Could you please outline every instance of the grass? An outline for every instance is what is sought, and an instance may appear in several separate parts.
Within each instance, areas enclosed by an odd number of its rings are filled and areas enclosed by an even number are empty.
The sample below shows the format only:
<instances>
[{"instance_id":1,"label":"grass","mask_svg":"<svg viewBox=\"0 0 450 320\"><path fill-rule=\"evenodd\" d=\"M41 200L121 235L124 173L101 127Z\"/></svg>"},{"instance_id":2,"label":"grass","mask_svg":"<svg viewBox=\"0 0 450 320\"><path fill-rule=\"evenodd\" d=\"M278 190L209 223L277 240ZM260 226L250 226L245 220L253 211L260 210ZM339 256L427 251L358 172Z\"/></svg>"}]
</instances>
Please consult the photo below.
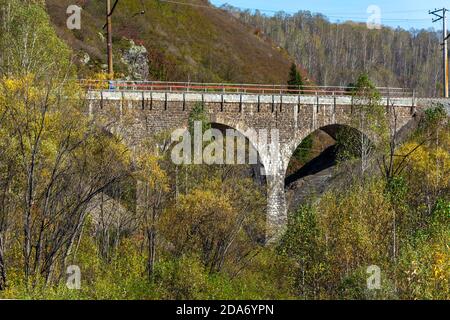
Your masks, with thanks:
<instances>
[{"instance_id":1,"label":"grass","mask_svg":"<svg viewBox=\"0 0 450 320\"><path fill-rule=\"evenodd\" d=\"M150 53L151 80L223 82L271 83L286 83L292 59L286 53L258 37L255 32L224 11L220 10L165 3L154 0L145 1L145 15L134 15L142 10L140 0L122 0L117 7L113 19L115 64L118 70L126 70L120 63L120 56L123 48L120 44L123 38L132 39L138 44L144 45ZM59 34L76 52L81 51L87 52L91 58L90 66L80 68L81 76L89 76L100 71L106 60L105 45L100 36L104 22L104 2L83 0L77 3L83 7L82 16L82 30L69 31L66 27L66 17L65 10L72 0L47 0L48 11ZM207 1L197 0L197 2L207 5Z\"/></svg>"}]
</instances>

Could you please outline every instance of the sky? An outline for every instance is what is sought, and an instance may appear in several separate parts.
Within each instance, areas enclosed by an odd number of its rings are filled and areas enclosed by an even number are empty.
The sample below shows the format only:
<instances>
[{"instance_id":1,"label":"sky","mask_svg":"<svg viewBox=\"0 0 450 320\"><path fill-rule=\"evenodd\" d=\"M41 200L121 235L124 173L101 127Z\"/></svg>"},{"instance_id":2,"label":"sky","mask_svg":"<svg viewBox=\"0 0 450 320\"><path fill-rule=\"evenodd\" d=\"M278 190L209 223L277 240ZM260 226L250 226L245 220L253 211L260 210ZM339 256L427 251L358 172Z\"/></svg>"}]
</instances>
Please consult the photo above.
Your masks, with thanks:
<instances>
[{"instance_id":1,"label":"sky","mask_svg":"<svg viewBox=\"0 0 450 320\"><path fill-rule=\"evenodd\" d=\"M287 13L293 13L302 10L308 10L315 13L321 13L325 15L333 22L342 22L347 20L351 20L359 22L367 22L372 13L367 13L369 6L374 5L378 6L380 10L381 24L393 27L401 27L407 29L414 28L419 29L423 28L427 29L433 27L438 30L442 30L442 22L432 23L432 16L428 12L437 8L440 9L446 6L450 10L450 0L362 0L210 0L214 5L219 6L226 3L241 8L258 9L264 13L270 15L277 11L283 11ZM446 20L450 23L450 19Z\"/></svg>"}]
</instances>

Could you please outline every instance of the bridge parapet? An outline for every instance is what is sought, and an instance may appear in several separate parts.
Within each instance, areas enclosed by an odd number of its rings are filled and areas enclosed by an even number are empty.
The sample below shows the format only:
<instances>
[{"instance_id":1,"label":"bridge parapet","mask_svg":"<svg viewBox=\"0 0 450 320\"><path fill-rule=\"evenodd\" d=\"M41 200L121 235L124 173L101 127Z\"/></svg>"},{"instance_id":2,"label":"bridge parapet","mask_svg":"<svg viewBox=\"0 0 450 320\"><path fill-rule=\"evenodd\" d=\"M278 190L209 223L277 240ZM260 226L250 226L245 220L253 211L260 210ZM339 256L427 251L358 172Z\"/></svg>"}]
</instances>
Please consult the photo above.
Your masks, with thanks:
<instances>
[{"instance_id":1,"label":"bridge parapet","mask_svg":"<svg viewBox=\"0 0 450 320\"><path fill-rule=\"evenodd\" d=\"M450 116L450 98L421 98L417 99L417 105L423 108L431 107L432 106L436 104L441 104L446 110L448 115Z\"/></svg>"},{"instance_id":2,"label":"bridge parapet","mask_svg":"<svg viewBox=\"0 0 450 320\"><path fill-rule=\"evenodd\" d=\"M345 105L350 106L355 104L355 98L350 96L314 95L270 94L255 94L245 93L241 94L225 93L185 93L163 92L139 91L106 91L96 90L87 92L87 100L111 100L142 101L152 101L183 102L228 103L261 103L268 104L273 103L277 104L324 105ZM382 97L380 103L383 105L392 105L396 107L414 107L417 103L417 99L410 97Z\"/></svg>"}]
</instances>

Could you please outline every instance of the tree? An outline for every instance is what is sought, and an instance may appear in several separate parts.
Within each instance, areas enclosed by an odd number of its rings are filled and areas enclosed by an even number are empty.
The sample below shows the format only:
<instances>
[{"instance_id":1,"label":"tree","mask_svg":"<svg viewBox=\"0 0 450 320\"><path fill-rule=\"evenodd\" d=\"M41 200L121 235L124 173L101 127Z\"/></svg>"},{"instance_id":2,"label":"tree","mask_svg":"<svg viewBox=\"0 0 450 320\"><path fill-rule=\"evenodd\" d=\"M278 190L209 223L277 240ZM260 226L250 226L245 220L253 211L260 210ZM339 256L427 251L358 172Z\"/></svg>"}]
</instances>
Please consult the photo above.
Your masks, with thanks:
<instances>
[{"instance_id":1,"label":"tree","mask_svg":"<svg viewBox=\"0 0 450 320\"><path fill-rule=\"evenodd\" d=\"M360 159L361 165L361 173L365 173L370 164L370 160L379 150L385 151L384 149L388 127L384 108L380 104L381 95L366 73L359 76L359 77L354 87L351 92L353 97L352 114L348 125L341 127L337 135L338 157L341 160ZM371 141L370 137L377 139L376 141Z\"/></svg>"},{"instance_id":2,"label":"tree","mask_svg":"<svg viewBox=\"0 0 450 320\"><path fill-rule=\"evenodd\" d=\"M0 11L6 23L1 25L0 45L2 52L0 59L0 113L2 117L2 134L5 138L7 149L15 147L13 154L3 153L0 158L1 177L7 177L2 196L5 205L1 208L0 228L8 225L8 215L11 211L21 215L23 270L24 282L28 285L35 285L41 281L49 284L65 272L65 264L72 251L75 240L79 237L87 214L88 204L99 194L128 174L129 159L128 152L119 139L105 135L93 122L83 115L80 108L84 106L70 61L71 54L63 42L57 37L46 13L44 4L23 0L0 2ZM2 270L4 266L5 243L0 230ZM11 170L11 155L18 170ZM15 201L12 208L11 199Z\"/></svg>"},{"instance_id":3,"label":"tree","mask_svg":"<svg viewBox=\"0 0 450 320\"><path fill-rule=\"evenodd\" d=\"M180 195L176 204L169 208L163 220L164 237L172 243L174 255L178 257L185 255L199 256L210 274L220 272L228 261L236 261L228 266L234 273L239 273L240 266L237 262L245 265L247 256L259 246L258 237L262 232L264 221L262 213L263 201L258 189L252 181L240 177L228 178L224 181L218 173L210 169L209 179L193 188L189 193Z\"/></svg>"},{"instance_id":4,"label":"tree","mask_svg":"<svg viewBox=\"0 0 450 320\"><path fill-rule=\"evenodd\" d=\"M302 11L292 14L283 13L266 16L259 13L228 8L236 16L254 29L258 29L278 46L284 49L294 58L297 64L303 66L314 79L317 84L340 86L345 86L361 73L368 73L375 82L382 86L399 87L415 89L418 96L440 96L439 88L440 84L436 85L442 77L440 41L440 33L430 30L406 30L399 28L384 27L380 30L369 30L364 23L347 22L343 23L335 23L328 21L326 17L320 14L312 14L307 11Z\"/></svg>"},{"instance_id":5,"label":"tree","mask_svg":"<svg viewBox=\"0 0 450 320\"><path fill-rule=\"evenodd\" d=\"M138 154L137 159L137 165L138 169L135 175L138 181L137 200L137 208L140 219L143 223L147 244L148 251L147 260L147 271L150 280L153 276L157 254L157 238L159 231L158 227L163 210L167 202L170 191L169 177L165 170L161 167L161 162L165 160L164 158L168 150L166 144L159 144L161 147L157 149L157 152L148 152L156 145L155 141L148 142L142 146L141 150L146 150Z\"/></svg>"},{"instance_id":6,"label":"tree","mask_svg":"<svg viewBox=\"0 0 450 320\"><path fill-rule=\"evenodd\" d=\"M303 84L304 86L304 81L302 76L298 70L296 64L292 63L289 74L288 87L289 88L291 93L296 93L298 94L302 92Z\"/></svg>"}]
</instances>

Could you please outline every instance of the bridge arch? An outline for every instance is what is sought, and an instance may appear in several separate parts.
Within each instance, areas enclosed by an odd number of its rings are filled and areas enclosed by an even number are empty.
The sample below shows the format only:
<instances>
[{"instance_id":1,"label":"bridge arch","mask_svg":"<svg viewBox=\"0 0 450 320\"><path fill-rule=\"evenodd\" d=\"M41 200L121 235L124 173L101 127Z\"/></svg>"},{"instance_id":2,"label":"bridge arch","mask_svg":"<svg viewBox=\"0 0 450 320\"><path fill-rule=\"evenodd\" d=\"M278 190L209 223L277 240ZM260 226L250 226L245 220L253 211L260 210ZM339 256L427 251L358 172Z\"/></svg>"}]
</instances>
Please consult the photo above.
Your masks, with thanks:
<instances>
[{"instance_id":1,"label":"bridge arch","mask_svg":"<svg viewBox=\"0 0 450 320\"><path fill-rule=\"evenodd\" d=\"M334 123L309 131L307 135L303 138L299 137L290 142L287 162L288 164L284 173L285 191L287 195L287 207L294 210L305 200L304 195L312 193L319 190L322 192L326 182L333 173L331 169L337 164L339 152L343 149L339 145L339 138L340 134L344 135L343 139L352 139L350 145L354 150L354 156L359 158L363 152L371 153L376 142L373 134L367 134L358 129L347 124ZM302 180L300 184L296 184L298 180Z\"/></svg>"},{"instance_id":2,"label":"bridge arch","mask_svg":"<svg viewBox=\"0 0 450 320\"><path fill-rule=\"evenodd\" d=\"M285 168L287 172L289 163L297 149L302 143L306 138L318 131L322 131L326 133L336 141L339 133L343 130L347 131L352 132L356 135L363 135L366 140L372 142L370 143L375 143L379 140L376 135L368 130L362 130L355 127L345 122L335 123L328 124L312 129L304 131L300 134L296 135L293 139L289 140L284 147L283 154L284 161L286 166Z\"/></svg>"},{"instance_id":3,"label":"bridge arch","mask_svg":"<svg viewBox=\"0 0 450 320\"><path fill-rule=\"evenodd\" d=\"M249 143L249 147L253 148L257 154L258 158L258 163L256 167L261 184L265 187L267 200L266 219L266 242L270 243L278 238L283 232L287 224L285 195L284 192L284 184L280 184L280 181L284 181L284 173L280 171L278 167L281 162L273 159L269 154L264 157L265 153L260 149L261 145L258 136L259 133L252 130L242 122L238 121L234 122L227 121L218 117L214 117L210 122L212 128L225 129L233 129L246 138ZM276 157L281 160L281 153ZM278 150L281 151L282 145Z\"/></svg>"},{"instance_id":4,"label":"bridge arch","mask_svg":"<svg viewBox=\"0 0 450 320\"><path fill-rule=\"evenodd\" d=\"M210 122L211 128L216 129L222 132L224 138L226 139L233 138L232 145L233 149L232 156L236 162L230 164L233 165L238 165L242 164L251 166L253 178L259 185L266 186L265 171L265 163L261 157L260 151L258 148L258 144L255 136L248 133L250 132L248 128L240 126L241 128L233 127L233 124L226 124L222 122ZM236 150L240 147L244 147L244 150L240 150L240 151L244 153L244 159L239 159L237 158L239 150ZM229 141L224 141L224 149L227 153L226 149L229 145ZM244 146L240 145L239 139L243 139L245 142ZM243 161L245 163L238 162L237 160ZM225 160L225 164L229 164Z\"/></svg>"}]
</instances>

